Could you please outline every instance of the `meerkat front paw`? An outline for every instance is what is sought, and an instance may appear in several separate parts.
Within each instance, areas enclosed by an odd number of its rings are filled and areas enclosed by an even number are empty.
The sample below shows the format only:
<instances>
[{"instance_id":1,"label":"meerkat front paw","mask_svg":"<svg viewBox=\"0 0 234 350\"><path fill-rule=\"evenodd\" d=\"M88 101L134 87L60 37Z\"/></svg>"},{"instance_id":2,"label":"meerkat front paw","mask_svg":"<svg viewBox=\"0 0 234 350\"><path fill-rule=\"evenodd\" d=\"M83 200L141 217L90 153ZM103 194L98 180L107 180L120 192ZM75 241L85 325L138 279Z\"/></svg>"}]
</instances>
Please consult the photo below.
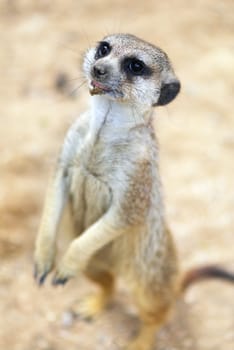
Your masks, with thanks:
<instances>
[{"instance_id":1,"label":"meerkat front paw","mask_svg":"<svg viewBox=\"0 0 234 350\"><path fill-rule=\"evenodd\" d=\"M43 284L47 276L52 269L54 264L55 253L55 249L54 244L47 242L46 244L42 244L42 242L38 242L36 246L36 248L34 258L34 277L38 284L41 285Z\"/></svg>"},{"instance_id":2,"label":"meerkat front paw","mask_svg":"<svg viewBox=\"0 0 234 350\"><path fill-rule=\"evenodd\" d=\"M61 262L56 270L55 275L53 279L52 284L56 286L60 284L64 285L68 280L76 276L79 272L83 271L86 266L87 262L87 258L84 254L79 248L76 239L70 246L64 256Z\"/></svg>"},{"instance_id":3,"label":"meerkat front paw","mask_svg":"<svg viewBox=\"0 0 234 350\"><path fill-rule=\"evenodd\" d=\"M68 280L74 277L77 273L77 269L72 266L67 259L63 259L62 261L56 270L52 283L55 286L60 285L64 285Z\"/></svg>"}]
</instances>

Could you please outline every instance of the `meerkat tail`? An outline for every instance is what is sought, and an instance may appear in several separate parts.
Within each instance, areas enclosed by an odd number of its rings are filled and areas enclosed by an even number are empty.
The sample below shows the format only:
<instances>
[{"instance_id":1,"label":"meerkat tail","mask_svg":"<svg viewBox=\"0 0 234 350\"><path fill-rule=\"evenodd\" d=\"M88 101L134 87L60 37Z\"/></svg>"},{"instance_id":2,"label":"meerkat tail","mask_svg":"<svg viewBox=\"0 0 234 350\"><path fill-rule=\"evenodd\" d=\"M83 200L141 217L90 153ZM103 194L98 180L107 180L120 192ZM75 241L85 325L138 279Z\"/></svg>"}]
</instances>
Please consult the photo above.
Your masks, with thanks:
<instances>
[{"instance_id":1,"label":"meerkat tail","mask_svg":"<svg viewBox=\"0 0 234 350\"><path fill-rule=\"evenodd\" d=\"M182 279L181 284L181 292L184 292L191 284L202 281L208 279L221 279L229 282L234 283L234 273L228 271L222 268L215 265L208 265L206 266L196 267L186 272Z\"/></svg>"}]
</instances>

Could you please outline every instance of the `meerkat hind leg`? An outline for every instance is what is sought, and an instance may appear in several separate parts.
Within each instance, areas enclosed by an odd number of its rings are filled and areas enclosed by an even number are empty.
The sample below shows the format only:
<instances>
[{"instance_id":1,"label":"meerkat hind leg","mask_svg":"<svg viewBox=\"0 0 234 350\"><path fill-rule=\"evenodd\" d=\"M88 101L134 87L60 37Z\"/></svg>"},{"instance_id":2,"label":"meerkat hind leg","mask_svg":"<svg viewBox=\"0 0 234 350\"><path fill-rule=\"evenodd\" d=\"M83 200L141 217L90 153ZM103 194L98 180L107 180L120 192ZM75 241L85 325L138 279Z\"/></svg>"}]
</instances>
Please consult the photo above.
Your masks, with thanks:
<instances>
[{"instance_id":1,"label":"meerkat hind leg","mask_svg":"<svg viewBox=\"0 0 234 350\"><path fill-rule=\"evenodd\" d=\"M85 274L89 279L97 284L101 289L95 294L84 297L78 304L73 311L79 315L83 318L87 319L91 319L99 315L105 308L108 304L112 296L114 288L114 278L109 272L96 269L89 268L85 273Z\"/></svg>"},{"instance_id":2,"label":"meerkat hind leg","mask_svg":"<svg viewBox=\"0 0 234 350\"><path fill-rule=\"evenodd\" d=\"M155 337L155 333L157 328L157 325L153 324L143 324L141 329L140 332L137 337L130 342L125 349L126 350L152 350L152 348L154 344Z\"/></svg>"},{"instance_id":3,"label":"meerkat hind leg","mask_svg":"<svg viewBox=\"0 0 234 350\"><path fill-rule=\"evenodd\" d=\"M155 342L156 337L156 333L164 323L166 320L168 315L168 311L167 308L161 308L156 312L152 311L155 309L151 308L153 309L149 312L141 311L140 316L142 323L140 330L137 336L131 341L130 342L125 349L126 350L152 350Z\"/></svg>"}]
</instances>

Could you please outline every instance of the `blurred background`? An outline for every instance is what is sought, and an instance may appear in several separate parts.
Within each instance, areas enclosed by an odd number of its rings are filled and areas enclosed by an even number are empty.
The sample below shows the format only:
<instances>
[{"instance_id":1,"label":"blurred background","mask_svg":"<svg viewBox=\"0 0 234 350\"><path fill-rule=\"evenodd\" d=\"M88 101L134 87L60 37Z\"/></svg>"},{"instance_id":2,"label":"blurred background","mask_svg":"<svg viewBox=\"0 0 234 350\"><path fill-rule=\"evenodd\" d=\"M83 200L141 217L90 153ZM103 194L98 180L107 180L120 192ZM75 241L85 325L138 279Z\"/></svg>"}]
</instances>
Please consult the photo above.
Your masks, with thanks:
<instances>
[{"instance_id":1,"label":"blurred background","mask_svg":"<svg viewBox=\"0 0 234 350\"><path fill-rule=\"evenodd\" d=\"M71 282L64 288L53 289L48 281L44 288L38 288L32 279L33 261L33 248L49 174L53 166L65 133L72 121L87 107L89 95L81 71L82 53L106 34L114 32L130 32L161 47L170 56L182 85L182 91L177 100L167 107L157 109L154 113L156 131L159 139L161 152L161 171L164 188L168 220L177 244L182 268L209 262L217 262L234 270L234 217L233 213L234 203L234 122L233 103L234 81L234 0L185 0L145 1L133 0L123 1L59 0L55 1L1 0L0 7L0 237L0 349L9 350L91 350L118 350L136 330L138 325L130 299L122 286L110 309L98 320L92 323L83 321L72 312L72 305L84 295L96 289L81 277ZM171 321L160 331L157 349L166 350L229 350L234 349L234 308L233 287L224 283L212 281L200 284L191 288L178 305Z\"/></svg>"}]
</instances>

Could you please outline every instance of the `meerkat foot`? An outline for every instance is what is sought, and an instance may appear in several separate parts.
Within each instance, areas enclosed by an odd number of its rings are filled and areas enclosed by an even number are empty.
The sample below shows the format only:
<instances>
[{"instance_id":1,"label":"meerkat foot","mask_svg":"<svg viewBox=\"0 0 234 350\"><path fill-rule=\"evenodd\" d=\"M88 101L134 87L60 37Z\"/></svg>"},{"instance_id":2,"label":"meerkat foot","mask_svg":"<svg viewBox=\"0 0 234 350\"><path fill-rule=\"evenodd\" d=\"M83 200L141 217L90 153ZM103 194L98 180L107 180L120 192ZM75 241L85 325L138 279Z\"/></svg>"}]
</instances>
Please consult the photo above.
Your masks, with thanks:
<instances>
[{"instance_id":1,"label":"meerkat foot","mask_svg":"<svg viewBox=\"0 0 234 350\"><path fill-rule=\"evenodd\" d=\"M72 308L72 311L79 316L84 319L91 319L95 318L105 309L108 304L110 300L110 296L106 293L102 292L97 293L99 294L91 295L86 297L82 300L76 306Z\"/></svg>"},{"instance_id":2,"label":"meerkat foot","mask_svg":"<svg viewBox=\"0 0 234 350\"><path fill-rule=\"evenodd\" d=\"M127 346L124 350L153 350L156 339L156 333L166 320L170 309L168 305L162 304L160 307L159 304L155 307L152 302L151 310L149 305L146 311L140 307L139 312L142 323L139 333ZM155 296L156 301L158 296ZM149 302L150 298L148 301Z\"/></svg>"},{"instance_id":3,"label":"meerkat foot","mask_svg":"<svg viewBox=\"0 0 234 350\"><path fill-rule=\"evenodd\" d=\"M137 339L139 338L136 339L130 342L124 350L152 350L153 348L153 344L152 339L150 340L146 338Z\"/></svg>"},{"instance_id":4,"label":"meerkat foot","mask_svg":"<svg viewBox=\"0 0 234 350\"><path fill-rule=\"evenodd\" d=\"M127 346L124 350L152 350L155 342L155 336L157 328L157 323L143 323L139 333Z\"/></svg>"},{"instance_id":5,"label":"meerkat foot","mask_svg":"<svg viewBox=\"0 0 234 350\"><path fill-rule=\"evenodd\" d=\"M97 284L100 289L98 293L96 294L85 297L82 301L78 303L74 310L75 314L79 315L85 319L91 319L97 316L106 308L110 301L112 297L114 290L114 278L111 274L106 271L99 270L96 266L92 266L85 272L86 276L93 282Z\"/></svg>"}]
</instances>

